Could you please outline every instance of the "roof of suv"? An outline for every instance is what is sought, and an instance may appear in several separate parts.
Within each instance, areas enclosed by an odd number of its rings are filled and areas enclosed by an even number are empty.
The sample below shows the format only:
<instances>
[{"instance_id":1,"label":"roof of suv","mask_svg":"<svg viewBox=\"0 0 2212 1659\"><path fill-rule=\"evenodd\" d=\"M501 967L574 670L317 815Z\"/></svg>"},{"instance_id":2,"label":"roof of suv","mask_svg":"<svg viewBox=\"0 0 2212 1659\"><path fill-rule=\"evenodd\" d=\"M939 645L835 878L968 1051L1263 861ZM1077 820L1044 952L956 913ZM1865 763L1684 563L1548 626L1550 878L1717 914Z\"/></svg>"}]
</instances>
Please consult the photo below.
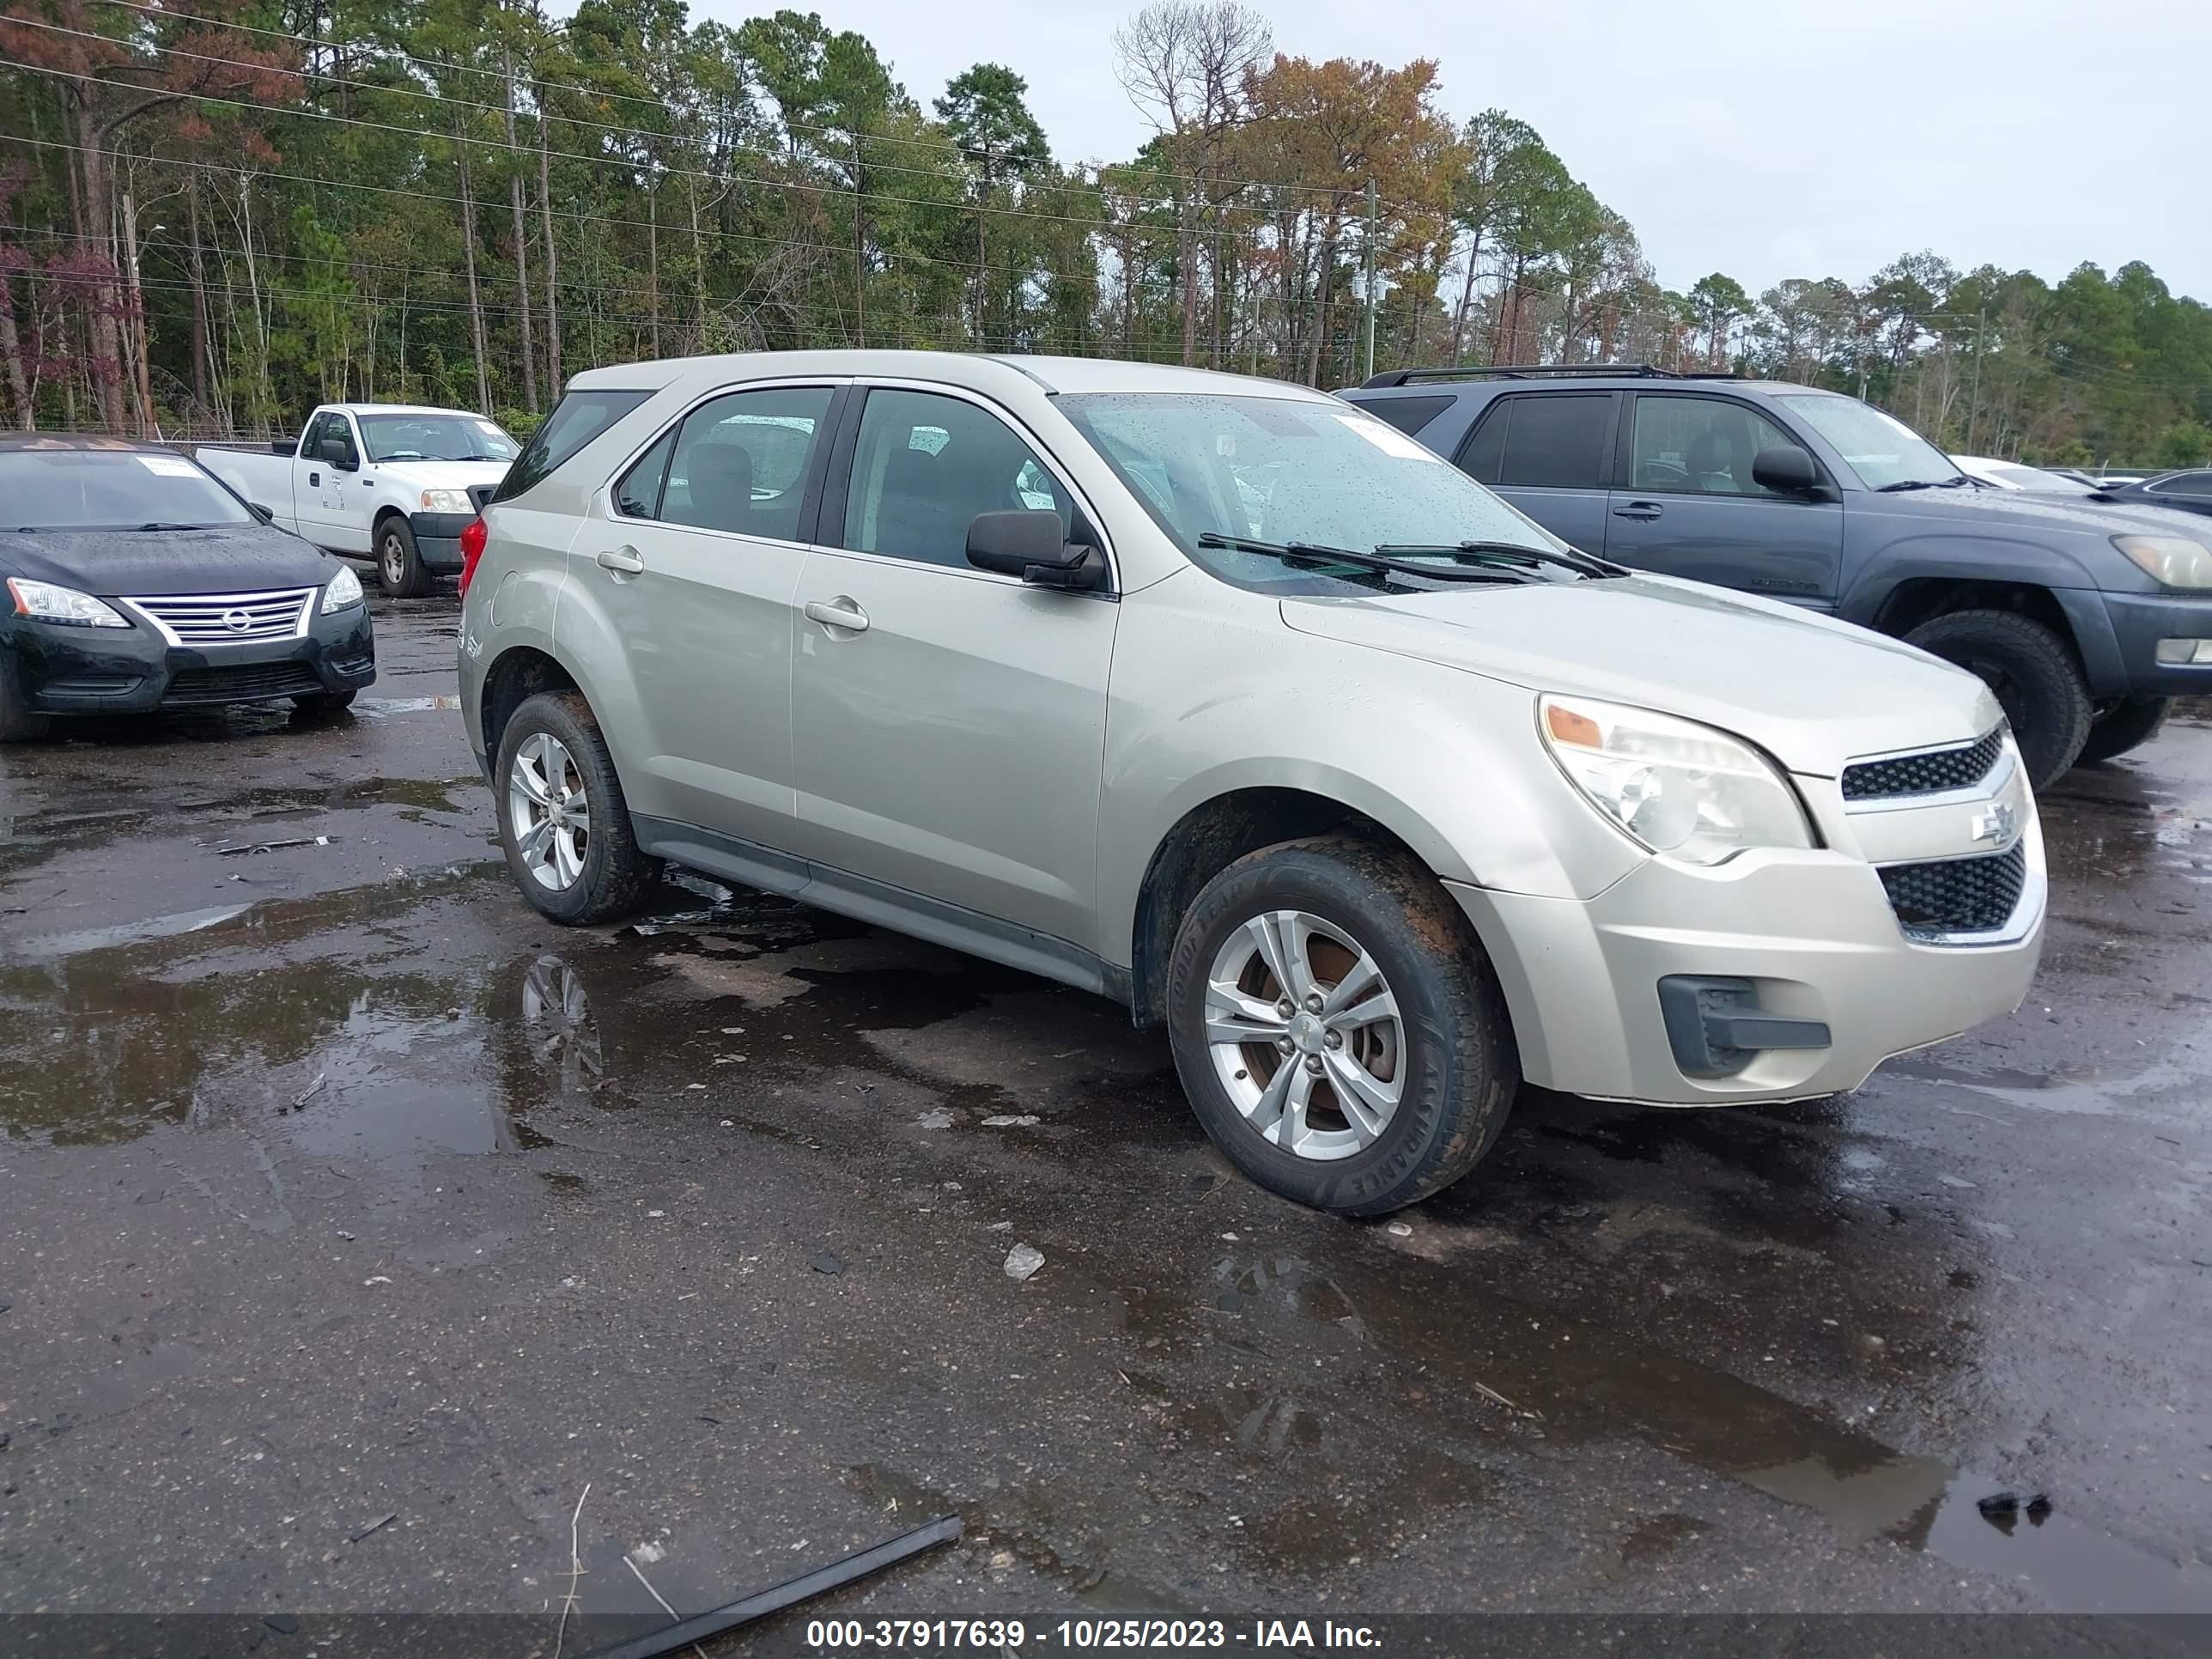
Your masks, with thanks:
<instances>
[{"instance_id":1,"label":"roof of suv","mask_svg":"<svg viewBox=\"0 0 2212 1659\"><path fill-rule=\"evenodd\" d=\"M1345 395L1365 401L1402 396L1437 395L1464 392L1524 391L1544 386L1560 386L1579 390L1666 389L1723 389L1757 395L1818 392L1822 389L1784 381L1749 379L1730 374L1665 371L1642 364L1579 366L1542 365L1389 371L1376 374L1358 386L1346 389Z\"/></svg>"},{"instance_id":2,"label":"roof of suv","mask_svg":"<svg viewBox=\"0 0 2212 1659\"><path fill-rule=\"evenodd\" d=\"M738 380L751 376L809 374L905 377L983 384L1010 370L1051 393L1139 392L1268 397L1328 401L1331 395L1291 383L1195 368L1101 358L884 349L825 349L736 354L665 359L594 369L573 376L572 388L660 388L699 370Z\"/></svg>"}]
</instances>

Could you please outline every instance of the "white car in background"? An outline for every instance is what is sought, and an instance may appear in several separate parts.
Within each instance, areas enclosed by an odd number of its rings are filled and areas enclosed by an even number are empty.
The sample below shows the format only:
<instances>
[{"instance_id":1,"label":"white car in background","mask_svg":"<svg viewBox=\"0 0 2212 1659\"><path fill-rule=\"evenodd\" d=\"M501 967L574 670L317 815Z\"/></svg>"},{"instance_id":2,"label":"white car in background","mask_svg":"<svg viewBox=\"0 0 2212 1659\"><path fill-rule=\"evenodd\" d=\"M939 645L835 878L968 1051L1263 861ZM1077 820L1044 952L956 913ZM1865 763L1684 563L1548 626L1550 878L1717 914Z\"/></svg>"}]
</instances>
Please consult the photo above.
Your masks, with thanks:
<instances>
[{"instance_id":1,"label":"white car in background","mask_svg":"<svg viewBox=\"0 0 2212 1659\"><path fill-rule=\"evenodd\" d=\"M471 411L408 405L333 403L315 409L298 438L258 447L204 444L194 447L195 459L267 514L270 521L332 553L374 559L384 592L413 598L428 592L434 573L459 571L464 561L459 538L477 514L471 489L488 491L502 479L520 446L494 421Z\"/></svg>"},{"instance_id":2,"label":"white car in background","mask_svg":"<svg viewBox=\"0 0 2212 1659\"><path fill-rule=\"evenodd\" d=\"M2008 490L2037 491L2085 496L2094 492L2077 479L2056 472L2016 462L1988 458L1954 454L1948 459L1978 484Z\"/></svg>"}]
</instances>

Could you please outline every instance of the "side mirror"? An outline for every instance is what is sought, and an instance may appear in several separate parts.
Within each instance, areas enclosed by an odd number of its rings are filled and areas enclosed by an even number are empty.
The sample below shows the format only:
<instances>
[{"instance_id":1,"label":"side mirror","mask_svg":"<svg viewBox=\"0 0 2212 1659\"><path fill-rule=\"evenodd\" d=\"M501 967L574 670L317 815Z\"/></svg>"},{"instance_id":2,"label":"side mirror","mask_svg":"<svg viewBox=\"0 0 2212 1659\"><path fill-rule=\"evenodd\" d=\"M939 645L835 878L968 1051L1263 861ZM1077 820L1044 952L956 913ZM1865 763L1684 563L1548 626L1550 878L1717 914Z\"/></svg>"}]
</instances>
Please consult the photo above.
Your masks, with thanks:
<instances>
[{"instance_id":1,"label":"side mirror","mask_svg":"<svg viewBox=\"0 0 2212 1659\"><path fill-rule=\"evenodd\" d=\"M273 523L275 515L272 508L262 503L248 501L247 505L250 512L264 525Z\"/></svg>"},{"instance_id":2,"label":"side mirror","mask_svg":"<svg viewBox=\"0 0 2212 1659\"><path fill-rule=\"evenodd\" d=\"M354 455L352 447L344 438L325 437L320 441L320 452L325 463L343 471L356 471L358 464Z\"/></svg>"},{"instance_id":3,"label":"side mirror","mask_svg":"<svg viewBox=\"0 0 2212 1659\"><path fill-rule=\"evenodd\" d=\"M1807 495L1820 489L1821 482L1818 469L1809 453L1793 446L1775 446L1759 450L1753 459L1753 480L1762 488L1782 494Z\"/></svg>"},{"instance_id":4,"label":"side mirror","mask_svg":"<svg viewBox=\"0 0 2212 1659\"><path fill-rule=\"evenodd\" d=\"M1104 574L1104 560L1096 548L1065 539L1059 514L1050 509L995 511L979 514L971 521L966 544L967 561L976 568L1018 577L1034 585L1084 591L1097 586Z\"/></svg>"}]
</instances>

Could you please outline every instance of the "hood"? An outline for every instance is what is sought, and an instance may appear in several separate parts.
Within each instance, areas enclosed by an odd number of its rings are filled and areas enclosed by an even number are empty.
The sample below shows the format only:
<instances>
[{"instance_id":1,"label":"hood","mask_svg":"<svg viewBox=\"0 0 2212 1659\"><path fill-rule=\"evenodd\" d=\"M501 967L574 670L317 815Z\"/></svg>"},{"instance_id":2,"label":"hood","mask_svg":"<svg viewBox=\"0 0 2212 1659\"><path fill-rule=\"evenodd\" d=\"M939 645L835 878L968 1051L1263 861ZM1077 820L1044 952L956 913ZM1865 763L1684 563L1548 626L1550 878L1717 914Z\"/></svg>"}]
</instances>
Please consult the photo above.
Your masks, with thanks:
<instances>
[{"instance_id":1,"label":"hood","mask_svg":"<svg viewBox=\"0 0 2212 1659\"><path fill-rule=\"evenodd\" d=\"M471 485L496 484L504 477L511 464L506 461L477 462L425 459L367 463L363 470L374 476L379 472L420 489L465 489Z\"/></svg>"},{"instance_id":2,"label":"hood","mask_svg":"<svg viewBox=\"0 0 2212 1659\"><path fill-rule=\"evenodd\" d=\"M1432 661L1537 690L1585 696L1679 715L1747 738L1795 772L1832 777L1854 757L1978 738L2001 718L1996 699L1977 678L1905 643L1798 608L1668 578L1638 576L1589 582L1455 589L1407 596L1283 600L1285 623L1301 632Z\"/></svg>"},{"instance_id":3,"label":"hood","mask_svg":"<svg viewBox=\"0 0 2212 1659\"><path fill-rule=\"evenodd\" d=\"M0 574L58 584L104 598L254 591L322 585L334 576L342 562L295 536L264 525L253 525L174 532L64 531L0 533Z\"/></svg>"},{"instance_id":4,"label":"hood","mask_svg":"<svg viewBox=\"0 0 2212 1659\"><path fill-rule=\"evenodd\" d=\"M2051 532L2074 532L2100 543L2118 567L2133 574L2136 568L2108 544L2111 536L2130 533L2186 537L2212 546L2212 520L2139 500L1989 489L1935 489L1886 495L1874 491L1852 498L1850 511L1878 514L1887 520L1915 520L1937 533L2011 529L2048 536Z\"/></svg>"}]
</instances>

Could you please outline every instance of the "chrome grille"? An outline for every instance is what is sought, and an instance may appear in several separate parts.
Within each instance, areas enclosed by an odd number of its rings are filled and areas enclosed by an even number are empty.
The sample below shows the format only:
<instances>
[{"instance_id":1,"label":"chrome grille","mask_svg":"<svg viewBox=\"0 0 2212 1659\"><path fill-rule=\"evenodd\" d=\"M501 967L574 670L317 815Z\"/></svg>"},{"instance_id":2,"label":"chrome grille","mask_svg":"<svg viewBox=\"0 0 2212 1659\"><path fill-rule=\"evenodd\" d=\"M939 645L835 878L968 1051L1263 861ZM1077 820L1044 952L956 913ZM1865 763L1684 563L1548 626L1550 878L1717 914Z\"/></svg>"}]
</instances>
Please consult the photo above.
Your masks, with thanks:
<instances>
[{"instance_id":1,"label":"chrome grille","mask_svg":"<svg viewBox=\"0 0 2212 1659\"><path fill-rule=\"evenodd\" d=\"M299 589L224 594L131 597L126 602L157 626L173 643L194 646L215 646L295 637L305 633L308 612L319 589Z\"/></svg>"},{"instance_id":2,"label":"chrome grille","mask_svg":"<svg viewBox=\"0 0 2212 1659\"><path fill-rule=\"evenodd\" d=\"M1941 793L1968 787L1983 781L1995 766L2003 746L2003 727L1996 728L1970 746L1859 763L1847 767L1841 779L1841 793L1847 801Z\"/></svg>"},{"instance_id":3,"label":"chrome grille","mask_svg":"<svg viewBox=\"0 0 2212 1659\"><path fill-rule=\"evenodd\" d=\"M2024 841L2004 854L1883 866L1879 874L1899 921L1909 936L1924 938L1995 932L2009 921L2027 883L2027 854Z\"/></svg>"}]
</instances>

